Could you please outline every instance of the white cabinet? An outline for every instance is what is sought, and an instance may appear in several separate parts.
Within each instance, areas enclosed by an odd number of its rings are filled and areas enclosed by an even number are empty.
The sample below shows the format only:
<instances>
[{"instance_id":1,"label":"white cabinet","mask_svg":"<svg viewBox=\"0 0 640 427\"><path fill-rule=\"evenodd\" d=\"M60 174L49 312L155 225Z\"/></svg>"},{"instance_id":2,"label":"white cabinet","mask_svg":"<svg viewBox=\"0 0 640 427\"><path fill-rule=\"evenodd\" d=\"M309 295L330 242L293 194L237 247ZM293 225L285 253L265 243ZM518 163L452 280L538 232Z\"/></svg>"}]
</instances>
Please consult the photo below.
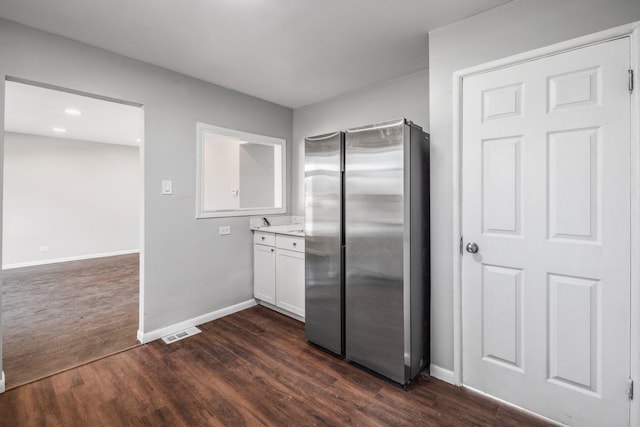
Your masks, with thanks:
<instances>
[{"instance_id":1,"label":"white cabinet","mask_svg":"<svg viewBox=\"0 0 640 427\"><path fill-rule=\"evenodd\" d=\"M276 264L275 247L258 244L254 244L254 296L258 299L272 304L276 304L275 295L276 297Z\"/></svg>"},{"instance_id":2,"label":"white cabinet","mask_svg":"<svg viewBox=\"0 0 640 427\"><path fill-rule=\"evenodd\" d=\"M304 253L277 248L276 253L276 306L280 307L304 318L305 300L304 288L305 272Z\"/></svg>"},{"instance_id":3,"label":"white cabinet","mask_svg":"<svg viewBox=\"0 0 640 427\"><path fill-rule=\"evenodd\" d=\"M256 299L282 309L286 312L291 313L304 318L304 305L305 301L304 290L305 283L304 244L304 238L287 235L259 232L254 232L254 295Z\"/></svg>"}]
</instances>

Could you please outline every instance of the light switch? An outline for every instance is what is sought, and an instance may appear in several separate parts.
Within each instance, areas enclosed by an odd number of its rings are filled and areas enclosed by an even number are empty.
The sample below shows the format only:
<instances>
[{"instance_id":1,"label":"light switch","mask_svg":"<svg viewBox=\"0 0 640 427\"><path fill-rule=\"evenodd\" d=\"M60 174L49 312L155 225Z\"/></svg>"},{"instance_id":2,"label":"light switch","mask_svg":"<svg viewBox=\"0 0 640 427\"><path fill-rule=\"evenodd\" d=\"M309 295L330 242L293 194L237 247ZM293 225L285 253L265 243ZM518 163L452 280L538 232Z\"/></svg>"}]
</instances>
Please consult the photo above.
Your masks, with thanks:
<instances>
[{"instance_id":1,"label":"light switch","mask_svg":"<svg viewBox=\"0 0 640 427\"><path fill-rule=\"evenodd\" d=\"M163 180L162 183L162 194L165 195L171 195L172 193L172 181L170 180Z\"/></svg>"},{"instance_id":2,"label":"light switch","mask_svg":"<svg viewBox=\"0 0 640 427\"><path fill-rule=\"evenodd\" d=\"M231 234L231 227L229 226L220 226L219 229L219 235L227 235Z\"/></svg>"}]
</instances>

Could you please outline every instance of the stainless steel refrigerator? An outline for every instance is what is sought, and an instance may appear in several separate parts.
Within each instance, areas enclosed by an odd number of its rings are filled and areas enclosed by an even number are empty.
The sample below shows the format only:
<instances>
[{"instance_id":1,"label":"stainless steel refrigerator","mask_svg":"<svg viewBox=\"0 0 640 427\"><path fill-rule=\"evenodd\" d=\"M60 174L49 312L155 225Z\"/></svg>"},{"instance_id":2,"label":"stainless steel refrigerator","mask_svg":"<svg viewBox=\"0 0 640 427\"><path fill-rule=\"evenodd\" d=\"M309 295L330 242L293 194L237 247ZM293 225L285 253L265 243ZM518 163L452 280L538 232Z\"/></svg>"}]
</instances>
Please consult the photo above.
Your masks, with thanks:
<instances>
[{"instance_id":1,"label":"stainless steel refrigerator","mask_svg":"<svg viewBox=\"0 0 640 427\"><path fill-rule=\"evenodd\" d=\"M403 119L396 121L347 130L344 137L339 133L307 138L305 143L306 287L306 336L308 340L399 383L407 385L429 362L429 202L428 135L419 127Z\"/></svg>"},{"instance_id":2,"label":"stainless steel refrigerator","mask_svg":"<svg viewBox=\"0 0 640 427\"><path fill-rule=\"evenodd\" d=\"M343 199L344 135L341 131L333 133L305 139L305 335L307 339L339 355L344 355L344 281L343 266L344 260Z\"/></svg>"}]
</instances>

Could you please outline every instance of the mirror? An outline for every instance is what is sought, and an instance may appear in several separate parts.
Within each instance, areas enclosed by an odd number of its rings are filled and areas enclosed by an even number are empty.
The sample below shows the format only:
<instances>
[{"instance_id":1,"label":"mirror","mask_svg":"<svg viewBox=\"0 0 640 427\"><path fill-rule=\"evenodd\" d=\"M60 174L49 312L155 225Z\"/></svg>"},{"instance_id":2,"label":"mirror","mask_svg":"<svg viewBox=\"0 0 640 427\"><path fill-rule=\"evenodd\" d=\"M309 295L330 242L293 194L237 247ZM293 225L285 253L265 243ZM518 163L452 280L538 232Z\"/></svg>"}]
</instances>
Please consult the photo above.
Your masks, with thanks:
<instances>
[{"instance_id":1,"label":"mirror","mask_svg":"<svg viewBox=\"0 0 640 427\"><path fill-rule=\"evenodd\" d=\"M202 123L197 123L197 218L274 214L285 212L285 165L286 141L282 139L228 129Z\"/></svg>"}]
</instances>

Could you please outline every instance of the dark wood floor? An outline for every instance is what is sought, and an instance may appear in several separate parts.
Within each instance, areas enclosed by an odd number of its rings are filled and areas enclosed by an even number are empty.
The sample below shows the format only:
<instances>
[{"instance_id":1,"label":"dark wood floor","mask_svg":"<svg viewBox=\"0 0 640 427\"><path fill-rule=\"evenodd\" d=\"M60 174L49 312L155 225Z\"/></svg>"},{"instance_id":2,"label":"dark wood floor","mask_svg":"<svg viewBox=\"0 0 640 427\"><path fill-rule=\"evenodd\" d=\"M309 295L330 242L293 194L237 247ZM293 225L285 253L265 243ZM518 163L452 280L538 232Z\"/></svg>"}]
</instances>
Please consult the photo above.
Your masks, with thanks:
<instances>
[{"instance_id":1,"label":"dark wood floor","mask_svg":"<svg viewBox=\"0 0 640 427\"><path fill-rule=\"evenodd\" d=\"M406 391L347 362L336 358L305 342L303 324L262 307L258 306L200 326L204 333L167 345L158 340L7 392L0 396L0 420L17 426L348 426L548 426L545 422L469 391L423 376Z\"/></svg>"},{"instance_id":2,"label":"dark wood floor","mask_svg":"<svg viewBox=\"0 0 640 427\"><path fill-rule=\"evenodd\" d=\"M138 254L134 254L6 270L2 271L2 301L3 365L8 389L105 356L136 345L136 333L138 326L139 289L138 278Z\"/></svg>"}]
</instances>

